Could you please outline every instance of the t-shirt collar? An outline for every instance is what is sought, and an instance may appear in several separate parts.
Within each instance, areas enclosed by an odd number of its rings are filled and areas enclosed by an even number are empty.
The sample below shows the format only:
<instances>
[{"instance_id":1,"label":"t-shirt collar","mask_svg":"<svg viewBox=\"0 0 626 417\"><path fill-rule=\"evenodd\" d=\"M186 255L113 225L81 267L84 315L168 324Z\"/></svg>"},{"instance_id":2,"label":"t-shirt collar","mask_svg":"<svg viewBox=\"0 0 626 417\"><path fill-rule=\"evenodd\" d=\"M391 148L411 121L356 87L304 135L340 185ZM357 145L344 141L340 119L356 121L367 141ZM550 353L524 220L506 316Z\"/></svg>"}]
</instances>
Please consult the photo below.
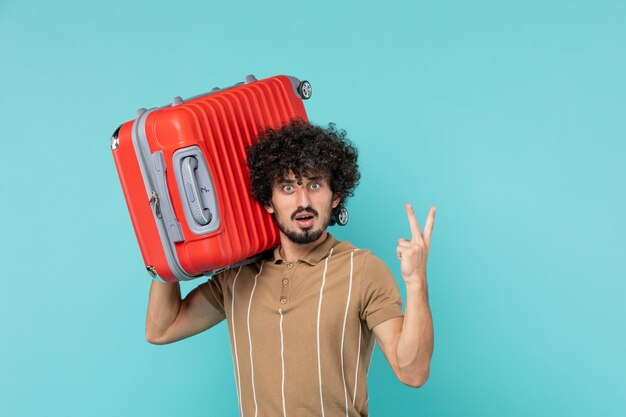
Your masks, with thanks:
<instances>
[{"instance_id":1,"label":"t-shirt collar","mask_svg":"<svg viewBox=\"0 0 626 417\"><path fill-rule=\"evenodd\" d=\"M325 240L317 246L307 255L303 258L301 260L311 265L315 265L326 257L330 251L338 242L336 238L332 234L328 232ZM274 255L274 262L275 264L284 262L284 260L280 253L281 244L274 249L273 257Z\"/></svg>"}]
</instances>

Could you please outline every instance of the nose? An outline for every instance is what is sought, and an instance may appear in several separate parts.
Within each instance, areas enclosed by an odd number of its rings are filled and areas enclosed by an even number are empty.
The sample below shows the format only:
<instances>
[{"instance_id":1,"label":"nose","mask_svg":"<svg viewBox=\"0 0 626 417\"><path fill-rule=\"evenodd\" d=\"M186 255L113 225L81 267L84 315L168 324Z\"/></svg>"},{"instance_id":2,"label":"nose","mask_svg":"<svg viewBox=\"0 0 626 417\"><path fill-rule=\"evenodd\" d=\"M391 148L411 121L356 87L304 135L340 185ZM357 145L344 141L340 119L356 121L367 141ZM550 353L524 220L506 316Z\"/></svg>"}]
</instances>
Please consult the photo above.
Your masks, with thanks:
<instances>
[{"instance_id":1,"label":"nose","mask_svg":"<svg viewBox=\"0 0 626 417\"><path fill-rule=\"evenodd\" d=\"M305 207L305 208L310 206L310 200L308 190L306 187L300 187L297 191L297 205L300 207Z\"/></svg>"}]
</instances>

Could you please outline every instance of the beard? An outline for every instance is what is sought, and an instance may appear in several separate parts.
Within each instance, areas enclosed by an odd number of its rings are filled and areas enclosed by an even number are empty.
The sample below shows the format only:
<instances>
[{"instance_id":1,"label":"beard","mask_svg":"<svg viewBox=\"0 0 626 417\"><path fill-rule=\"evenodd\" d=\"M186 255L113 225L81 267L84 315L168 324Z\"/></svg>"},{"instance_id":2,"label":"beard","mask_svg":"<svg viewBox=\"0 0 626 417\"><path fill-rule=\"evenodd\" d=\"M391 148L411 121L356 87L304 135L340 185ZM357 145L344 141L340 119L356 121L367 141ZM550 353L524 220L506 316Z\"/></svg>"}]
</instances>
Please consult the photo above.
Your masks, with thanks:
<instances>
[{"instance_id":1,"label":"beard","mask_svg":"<svg viewBox=\"0 0 626 417\"><path fill-rule=\"evenodd\" d=\"M274 217L277 223L279 230L291 241L298 244L306 244L311 243L320 238L329 225L331 219L332 203L327 211L328 215L323 221L322 225L317 229L309 228L301 230L288 230L276 213ZM292 221L297 214L303 211L313 212L319 218L318 212L310 207L305 209L305 208L300 207L291 215Z\"/></svg>"}]
</instances>

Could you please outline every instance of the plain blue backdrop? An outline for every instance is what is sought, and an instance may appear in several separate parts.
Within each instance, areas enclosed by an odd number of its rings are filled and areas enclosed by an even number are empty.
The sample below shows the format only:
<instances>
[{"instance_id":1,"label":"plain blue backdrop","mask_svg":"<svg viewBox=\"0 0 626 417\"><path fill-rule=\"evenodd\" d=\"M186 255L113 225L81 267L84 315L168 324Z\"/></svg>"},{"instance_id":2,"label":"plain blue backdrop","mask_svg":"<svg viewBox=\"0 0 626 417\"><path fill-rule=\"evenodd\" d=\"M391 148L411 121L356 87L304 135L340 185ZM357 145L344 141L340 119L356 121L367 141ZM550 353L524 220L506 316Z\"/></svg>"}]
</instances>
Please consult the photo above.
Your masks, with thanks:
<instances>
[{"instance_id":1,"label":"plain blue backdrop","mask_svg":"<svg viewBox=\"0 0 626 417\"><path fill-rule=\"evenodd\" d=\"M586 416L626 416L625 258L626 4L622 1L389 1L385 2L193 1L0 1L0 234L0 414L8 416L237 416L237 398L226 324L168 347L149 345L144 338L144 320L149 286L109 147L110 134L121 122L132 119L137 108L163 105L177 95L187 97L235 83L251 72L259 78L286 73L312 82L314 95L306 104L311 121L320 124L336 122L358 146L363 177L355 197L348 204L352 221L334 234L373 251L388 263L404 291L395 254L397 238L410 236L403 203L412 201L422 227L431 204L438 207L428 268L429 293L435 331L435 347L428 384L417 390L398 383L377 347L369 378L371 416L485 417ZM183 284L185 293L200 282Z\"/></svg>"}]
</instances>

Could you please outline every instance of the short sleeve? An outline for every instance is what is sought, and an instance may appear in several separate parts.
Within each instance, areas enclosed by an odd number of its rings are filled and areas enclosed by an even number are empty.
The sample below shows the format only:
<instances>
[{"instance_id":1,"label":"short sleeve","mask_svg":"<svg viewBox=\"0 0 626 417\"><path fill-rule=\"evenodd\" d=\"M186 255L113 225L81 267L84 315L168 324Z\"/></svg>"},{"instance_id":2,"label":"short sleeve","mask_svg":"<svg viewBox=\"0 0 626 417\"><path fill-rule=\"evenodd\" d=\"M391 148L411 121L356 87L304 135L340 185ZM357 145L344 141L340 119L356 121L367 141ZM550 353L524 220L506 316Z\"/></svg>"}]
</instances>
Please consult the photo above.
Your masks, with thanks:
<instances>
[{"instance_id":1,"label":"short sleeve","mask_svg":"<svg viewBox=\"0 0 626 417\"><path fill-rule=\"evenodd\" d=\"M385 263L371 253L367 253L364 262L361 277L361 319L367 323L367 327L371 330L377 325L394 317L403 316L402 309L402 300L398 286L393 275Z\"/></svg>"},{"instance_id":2,"label":"short sleeve","mask_svg":"<svg viewBox=\"0 0 626 417\"><path fill-rule=\"evenodd\" d=\"M208 281L198 286L198 288L208 301L218 310L224 314L224 290L229 274L232 269L228 270L224 271L210 277Z\"/></svg>"}]
</instances>

